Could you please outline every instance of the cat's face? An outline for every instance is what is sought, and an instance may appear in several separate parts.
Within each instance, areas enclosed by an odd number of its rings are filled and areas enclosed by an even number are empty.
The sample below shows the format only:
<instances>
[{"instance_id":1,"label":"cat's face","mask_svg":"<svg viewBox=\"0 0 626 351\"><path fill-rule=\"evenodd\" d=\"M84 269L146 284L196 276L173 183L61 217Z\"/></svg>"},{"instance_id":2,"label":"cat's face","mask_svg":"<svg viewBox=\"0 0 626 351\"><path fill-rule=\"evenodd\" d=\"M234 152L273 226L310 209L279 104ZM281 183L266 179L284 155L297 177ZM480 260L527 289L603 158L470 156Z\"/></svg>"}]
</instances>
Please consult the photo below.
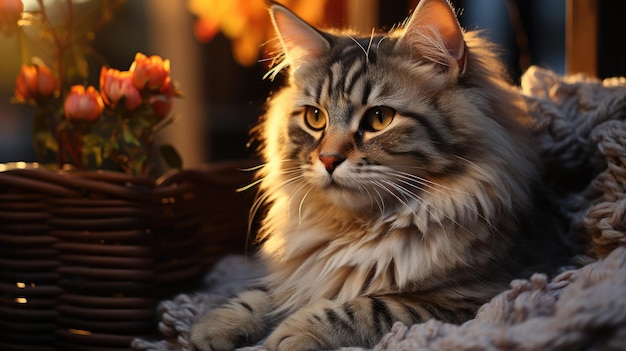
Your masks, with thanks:
<instances>
[{"instance_id":1,"label":"cat's face","mask_svg":"<svg viewBox=\"0 0 626 351\"><path fill-rule=\"evenodd\" d=\"M283 158L294 161L286 163L301 170L304 182L336 203L344 206L381 205L389 201L389 197L405 198L428 185L428 178L452 174L460 170L462 163L458 157L468 148L459 146L474 144L454 134L449 124L451 117L446 116L436 108L438 96L447 88L445 79L431 66L420 69L403 63L410 60L405 51L396 49L397 39L375 37L361 39L335 38L335 47L328 51L324 59L301 67L295 72L292 82L294 91L293 102L286 126L287 138Z\"/></svg>"},{"instance_id":2,"label":"cat's face","mask_svg":"<svg viewBox=\"0 0 626 351\"><path fill-rule=\"evenodd\" d=\"M276 70L289 66L289 85L274 96L262 132L266 143L264 153L269 162L266 172L300 202L307 197L324 198L336 205L348 208L364 208L383 211L412 202L422 203L433 202L426 198L443 197L444 189L450 189L469 179L485 178L488 183L490 175L478 164L489 164L494 167L512 152L505 127L490 115L495 114L481 87L471 89L474 77L465 76L468 63L465 42L455 17L446 3L433 1L410 19L403 29L388 34L363 37L321 32L311 27L282 7L274 6L273 19L286 57ZM501 145L498 151L490 145Z\"/></svg>"}]
</instances>

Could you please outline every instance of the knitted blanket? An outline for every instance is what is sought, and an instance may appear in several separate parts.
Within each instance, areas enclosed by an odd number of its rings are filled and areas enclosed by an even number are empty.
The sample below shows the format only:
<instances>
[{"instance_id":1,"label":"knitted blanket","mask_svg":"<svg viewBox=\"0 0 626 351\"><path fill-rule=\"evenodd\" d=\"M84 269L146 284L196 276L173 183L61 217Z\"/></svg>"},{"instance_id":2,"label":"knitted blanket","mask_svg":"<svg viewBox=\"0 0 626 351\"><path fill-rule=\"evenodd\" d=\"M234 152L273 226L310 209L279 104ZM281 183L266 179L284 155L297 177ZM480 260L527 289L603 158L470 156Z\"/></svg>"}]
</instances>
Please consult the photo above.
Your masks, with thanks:
<instances>
[{"instance_id":1,"label":"knitted blanket","mask_svg":"<svg viewBox=\"0 0 626 351\"><path fill-rule=\"evenodd\" d=\"M514 280L509 288L481 307L475 318L461 325L448 324L433 320L412 326L396 323L388 334L375 346L373 350L626 350L626 78L600 81L582 76L559 76L547 70L532 67L523 77L521 87L536 126L534 132L545 167L544 179L549 188L549 197L558 207L568 230L568 239L579 244L585 255L573 258L578 266L567 268L550 281L544 274L535 274L529 280ZM160 304L160 330L164 338L160 340L135 340L132 345L135 350L156 351L191 350L188 343L189 331L194 319L246 286L250 280L259 274L254 263L244 257L230 256L218 263L205 279L206 290L190 294L183 294ZM260 345L245 350L264 350ZM352 347L342 349L356 351L365 349Z\"/></svg>"}]
</instances>

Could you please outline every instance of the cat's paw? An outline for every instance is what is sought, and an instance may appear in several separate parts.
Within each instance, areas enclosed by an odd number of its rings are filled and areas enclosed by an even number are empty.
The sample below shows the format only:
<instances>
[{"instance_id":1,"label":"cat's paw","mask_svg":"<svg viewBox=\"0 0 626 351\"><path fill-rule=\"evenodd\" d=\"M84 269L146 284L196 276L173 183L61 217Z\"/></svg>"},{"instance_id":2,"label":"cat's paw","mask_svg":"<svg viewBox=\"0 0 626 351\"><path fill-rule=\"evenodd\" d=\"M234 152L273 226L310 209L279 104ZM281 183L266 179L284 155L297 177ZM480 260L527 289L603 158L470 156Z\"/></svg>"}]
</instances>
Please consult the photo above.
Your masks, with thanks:
<instances>
[{"instance_id":1,"label":"cat's paw","mask_svg":"<svg viewBox=\"0 0 626 351\"><path fill-rule=\"evenodd\" d=\"M314 335L311 330L303 330L295 326L281 324L267 339L264 344L265 348L271 351L308 351L329 349L323 345L325 344L324 340Z\"/></svg>"},{"instance_id":2,"label":"cat's paw","mask_svg":"<svg viewBox=\"0 0 626 351\"><path fill-rule=\"evenodd\" d=\"M313 305L295 312L282 322L277 327L269 336L263 345L270 351L295 351L318 350L330 349L334 347L331 335L333 333L328 330L328 326L319 314L333 305L329 300L322 300Z\"/></svg>"},{"instance_id":3,"label":"cat's paw","mask_svg":"<svg viewBox=\"0 0 626 351\"><path fill-rule=\"evenodd\" d=\"M307 336L301 335L286 335L280 339L273 341L269 341L264 345L268 350L273 351L309 351L322 350L326 348L320 348L315 341Z\"/></svg>"},{"instance_id":4,"label":"cat's paw","mask_svg":"<svg viewBox=\"0 0 626 351\"><path fill-rule=\"evenodd\" d=\"M200 351L224 351L233 350L239 344L238 340L240 337L236 328L232 328L233 317L231 309L219 308L208 313L192 326L190 333L190 340L195 350Z\"/></svg>"},{"instance_id":5,"label":"cat's paw","mask_svg":"<svg viewBox=\"0 0 626 351\"><path fill-rule=\"evenodd\" d=\"M270 307L269 300L265 291L261 290L250 290L239 294L236 298L231 299L224 305L205 314L192 327L190 333L190 341L194 348L201 351L223 351L232 350L238 347L253 344L263 336L267 327L267 322L263 319Z\"/></svg>"}]
</instances>

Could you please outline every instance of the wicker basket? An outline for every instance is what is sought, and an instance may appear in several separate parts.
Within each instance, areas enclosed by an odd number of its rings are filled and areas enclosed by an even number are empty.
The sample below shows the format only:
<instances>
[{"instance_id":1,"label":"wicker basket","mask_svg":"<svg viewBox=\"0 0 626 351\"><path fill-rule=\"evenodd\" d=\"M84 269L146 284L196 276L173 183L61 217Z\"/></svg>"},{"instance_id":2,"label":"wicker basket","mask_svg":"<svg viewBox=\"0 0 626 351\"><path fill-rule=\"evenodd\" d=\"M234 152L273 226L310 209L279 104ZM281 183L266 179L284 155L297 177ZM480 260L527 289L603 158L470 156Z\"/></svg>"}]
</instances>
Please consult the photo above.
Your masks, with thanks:
<instances>
[{"instance_id":1,"label":"wicker basket","mask_svg":"<svg viewBox=\"0 0 626 351\"><path fill-rule=\"evenodd\" d=\"M127 350L133 337L147 337L156 330L156 305L159 300L194 287L200 277L213 262L226 253L242 251L246 245L247 214L253 197L252 192L236 193L234 189L250 183L252 174L238 170L243 164L222 164L205 170L181 171L158 181L111 172L57 172L35 167L11 167L0 174L0 313L6 317L0 320L0 350Z\"/></svg>"}]
</instances>

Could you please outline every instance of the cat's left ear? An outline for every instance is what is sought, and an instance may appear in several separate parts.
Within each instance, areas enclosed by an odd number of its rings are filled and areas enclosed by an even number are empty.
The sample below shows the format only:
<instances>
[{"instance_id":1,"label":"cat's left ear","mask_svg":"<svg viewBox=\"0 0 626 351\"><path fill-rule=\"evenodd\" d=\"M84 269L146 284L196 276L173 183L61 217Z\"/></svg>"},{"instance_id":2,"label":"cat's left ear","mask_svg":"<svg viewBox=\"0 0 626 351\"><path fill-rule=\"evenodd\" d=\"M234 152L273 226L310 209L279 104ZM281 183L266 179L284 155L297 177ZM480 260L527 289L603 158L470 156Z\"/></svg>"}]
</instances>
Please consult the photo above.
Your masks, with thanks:
<instances>
[{"instance_id":1,"label":"cat's left ear","mask_svg":"<svg viewBox=\"0 0 626 351\"><path fill-rule=\"evenodd\" d=\"M454 60L458 66L460 75L464 74L466 67L466 47L461 28L452 8L448 1L444 0L421 0L408 22L405 26L399 42L403 45L414 46L418 46L423 48L424 38L428 38L428 42L433 43L443 42L443 48ZM444 64L438 57L429 57L434 61Z\"/></svg>"},{"instance_id":2,"label":"cat's left ear","mask_svg":"<svg viewBox=\"0 0 626 351\"><path fill-rule=\"evenodd\" d=\"M326 38L318 31L285 7L274 2L269 8L270 15L277 35L289 65L295 68L301 63L313 60L330 48L330 44Z\"/></svg>"}]
</instances>

